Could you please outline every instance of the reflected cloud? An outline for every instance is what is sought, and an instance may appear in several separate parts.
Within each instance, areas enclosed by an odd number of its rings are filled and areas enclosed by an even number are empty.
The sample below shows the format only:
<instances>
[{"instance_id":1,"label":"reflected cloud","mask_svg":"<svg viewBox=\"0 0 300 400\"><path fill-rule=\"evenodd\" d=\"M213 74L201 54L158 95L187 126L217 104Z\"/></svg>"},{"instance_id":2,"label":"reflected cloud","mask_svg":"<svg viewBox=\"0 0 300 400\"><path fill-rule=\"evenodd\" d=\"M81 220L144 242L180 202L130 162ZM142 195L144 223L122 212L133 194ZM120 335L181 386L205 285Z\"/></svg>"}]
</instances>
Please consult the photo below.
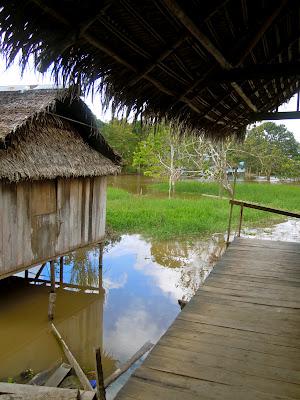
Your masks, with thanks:
<instances>
[{"instance_id":1,"label":"reflected cloud","mask_svg":"<svg viewBox=\"0 0 300 400\"><path fill-rule=\"evenodd\" d=\"M114 281L110 278L112 277L107 277L103 279L103 286L107 294L109 290L114 289L118 289L123 288L126 284L128 279L128 275L129 274L125 273L121 275L118 280Z\"/></svg>"},{"instance_id":2,"label":"reflected cloud","mask_svg":"<svg viewBox=\"0 0 300 400\"><path fill-rule=\"evenodd\" d=\"M142 302L137 299L133 304L131 304L129 309L125 310L123 314L118 317L112 330L107 332L107 336L105 338L107 348L113 350L114 354L118 354L120 361L128 359L128 354L133 355L143 344L149 340L155 343L161 335L161 329L155 320L153 320L153 315L150 315L146 310Z\"/></svg>"}]
</instances>

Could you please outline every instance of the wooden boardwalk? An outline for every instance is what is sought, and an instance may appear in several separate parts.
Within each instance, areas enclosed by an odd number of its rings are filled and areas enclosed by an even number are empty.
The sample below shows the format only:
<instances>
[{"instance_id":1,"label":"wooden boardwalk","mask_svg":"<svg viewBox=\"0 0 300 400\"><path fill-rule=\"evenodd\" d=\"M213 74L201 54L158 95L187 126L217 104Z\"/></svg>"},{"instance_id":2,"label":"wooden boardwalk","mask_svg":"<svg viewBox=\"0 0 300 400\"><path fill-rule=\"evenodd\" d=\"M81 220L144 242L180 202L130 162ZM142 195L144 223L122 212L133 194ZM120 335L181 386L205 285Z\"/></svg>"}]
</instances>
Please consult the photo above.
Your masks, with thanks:
<instances>
[{"instance_id":1,"label":"wooden boardwalk","mask_svg":"<svg viewBox=\"0 0 300 400\"><path fill-rule=\"evenodd\" d=\"M211 399L234 400L300 399L300 243L278 242L236 238L225 253L201 288L180 314L152 351L141 367L137 370L117 396L117 400L202 400Z\"/></svg>"}]
</instances>

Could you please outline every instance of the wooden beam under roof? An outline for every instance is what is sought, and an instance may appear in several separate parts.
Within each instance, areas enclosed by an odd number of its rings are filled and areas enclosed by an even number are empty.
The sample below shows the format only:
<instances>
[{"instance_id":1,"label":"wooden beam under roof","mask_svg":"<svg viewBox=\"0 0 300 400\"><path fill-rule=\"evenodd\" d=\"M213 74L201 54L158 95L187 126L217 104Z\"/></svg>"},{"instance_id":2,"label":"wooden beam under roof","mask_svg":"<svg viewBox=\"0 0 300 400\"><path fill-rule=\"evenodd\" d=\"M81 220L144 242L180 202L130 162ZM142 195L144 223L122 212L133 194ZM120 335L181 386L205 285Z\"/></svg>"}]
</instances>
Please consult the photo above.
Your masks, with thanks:
<instances>
[{"instance_id":1,"label":"wooden beam under roof","mask_svg":"<svg viewBox=\"0 0 300 400\"><path fill-rule=\"evenodd\" d=\"M250 114L250 118L251 118L253 122L256 121L280 120L293 119L300 119L300 111L291 111L287 112L262 112L254 113Z\"/></svg>"},{"instance_id":2,"label":"wooden beam under roof","mask_svg":"<svg viewBox=\"0 0 300 400\"><path fill-rule=\"evenodd\" d=\"M278 5L274 8L273 13L268 16L267 17L261 25L257 32L254 35L249 41L247 45L239 56L237 61L236 66L238 66L243 63L243 62L248 55L254 48L265 33L280 13L285 5L287 4L288 0L281 0Z\"/></svg>"},{"instance_id":3,"label":"wooden beam under roof","mask_svg":"<svg viewBox=\"0 0 300 400\"><path fill-rule=\"evenodd\" d=\"M207 52L213 56L218 63L223 69L228 70L232 69L233 67L230 62L229 63L220 51L219 51L211 41L199 28L186 14L179 4L173 0L163 0L164 4L169 10L186 28L201 44L207 51ZM256 112L257 110L256 106L252 103L251 99L247 97L243 90L239 85L232 81L231 85L236 93L238 94L252 111Z\"/></svg>"},{"instance_id":4,"label":"wooden beam under roof","mask_svg":"<svg viewBox=\"0 0 300 400\"><path fill-rule=\"evenodd\" d=\"M272 79L281 77L285 78L293 76L300 76L300 63L280 63L278 64L256 64L249 66L241 68L234 68L230 70L225 71L221 71L213 77L213 81L222 82L232 82L248 80Z\"/></svg>"},{"instance_id":5,"label":"wooden beam under roof","mask_svg":"<svg viewBox=\"0 0 300 400\"><path fill-rule=\"evenodd\" d=\"M125 58L109 47L98 39L86 32L83 32L82 38L91 45L96 48L97 48L114 59L117 62L136 74L141 74L137 67L128 62ZM51 16L62 24L72 29L72 27L67 19L65 18L52 8L46 5L40 0L30 0ZM149 82L154 86L160 91L172 97L178 98L178 94L164 86L161 82L145 74L144 74L143 78ZM194 111L199 114L202 112L188 99L182 96L181 96L179 100L186 104Z\"/></svg>"}]
</instances>

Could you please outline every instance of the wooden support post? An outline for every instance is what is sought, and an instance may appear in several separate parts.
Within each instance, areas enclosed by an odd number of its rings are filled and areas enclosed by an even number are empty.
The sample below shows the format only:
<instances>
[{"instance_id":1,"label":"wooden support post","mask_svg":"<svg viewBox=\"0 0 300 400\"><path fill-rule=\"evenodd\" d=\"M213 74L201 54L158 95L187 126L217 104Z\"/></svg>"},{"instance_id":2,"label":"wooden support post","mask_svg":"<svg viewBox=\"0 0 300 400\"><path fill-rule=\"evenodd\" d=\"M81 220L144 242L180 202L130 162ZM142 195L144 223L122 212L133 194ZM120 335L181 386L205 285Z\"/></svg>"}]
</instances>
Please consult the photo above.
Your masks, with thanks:
<instances>
[{"instance_id":1,"label":"wooden support post","mask_svg":"<svg viewBox=\"0 0 300 400\"><path fill-rule=\"evenodd\" d=\"M60 286L62 286L64 278L64 258L62 255L60 258Z\"/></svg>"},{"instance_id":2,"label":"wooden support post","mask_svg":"<svg viewBox=\"0 0 300 400\"><path fill-rule=\"evenodd\" d=\"M43 263L40 268L36 274L35 278L34 278L35 280L39 279L40 276L43 270L46 265L46 263Z\"/></svg>"},{"instance_id":3,"label":"wooden support post","mask_svg":"<svg viewBox=\"0 0 300 400\"><path fill-rule=\"evenodd\" d=\"M229 218L227 234L226 246L227 246L228 248L229 244L231 229L231 225L233 209L233 203L230 203L230 207ZM236 184L237 172L237 166L235 169L234 179L234 183L232 196L232 200L234 200Z\"/></svg>"},{"instance_id":4,"label":"wooden support post","mask_svg":"<svg viewBox=\"0 0 300 400\"><path fill-rule=\"evenodd\" d=\"M238 233L238 237L240 237L241 231L242 222L243 218L243 205L241 205L240 210L240 215L239 224Z\"/></svg>"},{"instance_id":5,"label":"wooden support post","mask_svg":"<svg viewBox=\"0 0 300 400\"><path fill-rule=\"evenodd\" d=\"M104 244L101 242L99 246L99 266L98 270L99 278L98 276L99 286L99 290L103 289L102 288L103 282L103 254Z\"/></svg>"},{"instance_id":6,"label":"wooden support post","mask_svg":"<svg viewBox=\"0 0 300 400\"><path fill-rule=\"evenodd\" d=\"M97 399L100 400L106 400L106 394L104 385L104 381L103 370L102 365L101 352L100 348L96 348L98 349L95 349L95 355L96 369L96 373L97 393Z\"/></svg>"},{"instance_id":7,"label":"wooden support post","mask_svg":"<svg viewBox=\"0 0 300 400\"><path fill-rule=\"evenodd\" d=\"M56 299L55 286L55 269L54 260L51 260L50 263L50 272L51 286L51 290L49 294L48 314L48 318L50 321L54 319L54 312Z\"/></svg>"},{"instance_id":8,"label":"wooden support post","mask_svg":"<svg viewBox=\"0 0 300 400\"><path fill-rule=\"evenodd\" d=\"M51 328L52 332L58 341L60 345L61 345L65 355L69 362L69 363L73 368L84 390L92 391L93 389L88 379L82 370L80 366L75 358L69 349L67 345L53 323L51 323Z\"/></svg>"}]
</instances>

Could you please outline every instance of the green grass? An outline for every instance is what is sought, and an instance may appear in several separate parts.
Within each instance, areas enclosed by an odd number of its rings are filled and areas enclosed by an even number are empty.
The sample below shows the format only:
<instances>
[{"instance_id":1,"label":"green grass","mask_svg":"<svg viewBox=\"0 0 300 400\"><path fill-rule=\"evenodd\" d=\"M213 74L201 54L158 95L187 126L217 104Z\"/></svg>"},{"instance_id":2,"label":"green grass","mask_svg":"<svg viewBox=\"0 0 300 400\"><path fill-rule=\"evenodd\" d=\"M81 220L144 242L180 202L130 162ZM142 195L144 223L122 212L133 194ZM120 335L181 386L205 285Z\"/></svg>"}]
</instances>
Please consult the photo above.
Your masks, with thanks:
<instances>
[{"instance_id":1,"label":"green grass","mask_svg":"<svg viewBox=\"0 0 300 400\"><path fill-rule=\"evenodd\" d=\"M214 184L202 184L195 182L178 182L177 193L196 194L195 196L175 198L170 200L166 198L156 198L152 196L137 196L116 188L108 187L107 222L108 226L118 233L140 233L156 239L166 239L186 237L201 237L218 232L225 232L227 228L229 209L228 201L197 196L199 193L218 194L218 187ZM284 185L240 184L237 189L237 198L258 202L292 210L299 210L300 187ZM243 226L265 226L274 221L282 218L273 214L262 212L257 210L245 209ZM237 227L239 211L239 207L234 207L233 228ZM166 191L167 185L160 184L155 187L162 191Z\"/></svg>"},{"instance_id":2,"label":"green grass","mask_svg":"<svg viewBox=\"0 0 300 400\"><path fill-rule=\"evenodd\" d=\"M292 211L300 211L300 185L275 184L263 183L238 183L236 185L236 191L235 198L240 199L284 209ZM219 185L216 183L205 183L193 181L181 181L176 184L176 193L180 194L197 195L206 194L215 195L219 195ZM155 191L168 193L168 184L166 183L151 185Z\"/></svg>"}]
</instances>

